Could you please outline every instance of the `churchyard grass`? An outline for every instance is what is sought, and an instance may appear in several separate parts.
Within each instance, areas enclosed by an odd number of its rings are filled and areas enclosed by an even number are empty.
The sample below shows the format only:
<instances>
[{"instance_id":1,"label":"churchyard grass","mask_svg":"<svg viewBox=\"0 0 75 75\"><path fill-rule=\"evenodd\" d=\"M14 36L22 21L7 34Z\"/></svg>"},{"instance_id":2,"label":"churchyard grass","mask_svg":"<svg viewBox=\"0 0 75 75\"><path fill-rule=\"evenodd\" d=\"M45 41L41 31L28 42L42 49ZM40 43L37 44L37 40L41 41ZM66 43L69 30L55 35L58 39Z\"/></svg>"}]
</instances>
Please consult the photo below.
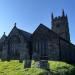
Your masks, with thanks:
<instances>
[{"instance_id":1,"label":"churchyard grass","mask_svg":"<svg viewBox=\"0 0 75 75\"><path fill-rule=\"evenodd\" d=\"M75 75L75 66L73 65L68 64L63 62L53 61L48 61L49 65L50 71L48 69L48 71L43 69L37 68L34 66L35 62L33 61L32 60L32 64L31 68L28 68L24 69L24 65L23 67L24 63L21 63L17 60L12 60L8 62L9 61L1 61L0 59L0 75Z\"/></svg>"}]
</instances>

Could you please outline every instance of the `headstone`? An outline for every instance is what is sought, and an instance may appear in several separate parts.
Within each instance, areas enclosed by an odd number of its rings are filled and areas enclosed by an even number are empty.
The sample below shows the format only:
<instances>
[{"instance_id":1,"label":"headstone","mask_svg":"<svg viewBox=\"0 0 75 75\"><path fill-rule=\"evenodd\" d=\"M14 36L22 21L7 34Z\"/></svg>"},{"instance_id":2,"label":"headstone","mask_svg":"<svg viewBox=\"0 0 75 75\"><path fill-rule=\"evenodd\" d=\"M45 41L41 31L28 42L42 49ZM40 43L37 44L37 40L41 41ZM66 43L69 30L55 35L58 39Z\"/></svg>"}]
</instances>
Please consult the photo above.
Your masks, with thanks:
<instances>
[{"instance_id":1,"label":"headstone","mask_svg":"<svg viewBox=\"0 0 75 75\"><path fill-rule=\"evenodd\" d=\"M23 61L24 65L24 68L30 68L31 66L31 60L25 60Z\"/></svg>"},{"instance_id":2,"label":"headstone","mask_svg":"<svg viewBox=\"0 0 75 75\"><path fill-rule=\"evenodd\" d=\"M39 68L45 69L49 69L49 67L48 60L39 60L41 61L37 61L35 64L36 67Z\"/></svg>"}]
</instances>

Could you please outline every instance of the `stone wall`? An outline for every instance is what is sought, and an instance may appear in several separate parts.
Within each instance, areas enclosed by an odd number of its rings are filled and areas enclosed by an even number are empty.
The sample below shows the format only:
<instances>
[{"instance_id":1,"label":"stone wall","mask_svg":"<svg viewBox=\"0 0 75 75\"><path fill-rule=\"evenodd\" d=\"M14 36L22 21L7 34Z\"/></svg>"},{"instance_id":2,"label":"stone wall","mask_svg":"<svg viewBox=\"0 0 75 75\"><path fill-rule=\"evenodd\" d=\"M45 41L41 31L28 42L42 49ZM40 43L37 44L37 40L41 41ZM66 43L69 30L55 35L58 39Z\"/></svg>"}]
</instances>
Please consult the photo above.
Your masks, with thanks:
<instances>
[{"instance_id":1,"label":"stone wall","mask_svg":"<svg viewBox=\"0 0 75 75\"><path fill-rule=\"evenodd\" d=\"M59 40L56 36L56 38L52 38L52 39L48 41L48 50L47 48L48 54L48 59L51 60L59 60Z\"/></svg>"},{"instance_id":2,"label":"stone wall","mask_svg":"<svg viewBox=\"0 0 75 75\"><path fill-rule=\"evenodd\" d=\"M61 61L65 61L71 63L72 63L72 60L74 62L75 61L74 56L75 58L75 51L74 47L71 43L64 40L60 39L60 57Z\"/></svg>"},{"instance_id":3,"label":"stone wall","mask_svg":"<svg viewBox=\"0 0 75 75\"><path fill-rule=\"evenodd\" d=\"M2 49L2 54L1 59L3 60L7 60L8 58L8 45L4 45Z\"/></svg>"}]
</instances>

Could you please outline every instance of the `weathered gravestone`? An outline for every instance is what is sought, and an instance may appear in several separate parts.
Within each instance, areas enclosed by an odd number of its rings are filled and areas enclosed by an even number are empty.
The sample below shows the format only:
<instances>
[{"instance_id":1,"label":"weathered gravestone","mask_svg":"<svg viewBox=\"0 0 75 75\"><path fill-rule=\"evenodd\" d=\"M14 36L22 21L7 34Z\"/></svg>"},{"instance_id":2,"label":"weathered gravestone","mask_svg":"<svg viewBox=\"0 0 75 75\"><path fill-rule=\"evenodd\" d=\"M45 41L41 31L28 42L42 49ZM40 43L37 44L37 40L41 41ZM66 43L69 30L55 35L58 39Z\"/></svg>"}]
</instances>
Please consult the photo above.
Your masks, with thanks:
<instances>
[{"instance_id":1,"label":"weathered gravestone","mask_svg":"<svg viewBox=\"0 0 75 75\"><path fill-rule=\"evenodd\" d=\"M30 68L31 66L31 60L24 60L24 68Z\"/></svg>"},{"instance_id":2,"label":"weathered gravestone","mask_svg":"<svg viewBox=\"0 0 75 75\"><path fill-rule=\"evenodd\" d=\"M45 69L47 69L48 71L49 67L48 60L40 60L35 62L35 67Z\"/></svg>"}]
</instances>

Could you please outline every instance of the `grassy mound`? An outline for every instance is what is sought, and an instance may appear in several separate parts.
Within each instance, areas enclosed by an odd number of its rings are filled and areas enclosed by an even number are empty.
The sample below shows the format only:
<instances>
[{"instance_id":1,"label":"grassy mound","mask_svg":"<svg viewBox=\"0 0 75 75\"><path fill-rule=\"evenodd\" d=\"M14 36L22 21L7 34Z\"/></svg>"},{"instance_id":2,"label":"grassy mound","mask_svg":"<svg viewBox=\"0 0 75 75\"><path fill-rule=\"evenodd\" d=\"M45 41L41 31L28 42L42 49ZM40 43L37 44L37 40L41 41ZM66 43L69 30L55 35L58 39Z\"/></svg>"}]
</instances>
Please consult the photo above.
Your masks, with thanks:
<instances>
[{"instance_id":1,"label":"grassy mound","mask_svg":"<svg viewBox=\"0 0 75 75\"><path fill-rule=\"evenodd\" d=\"M5 61L4 62L0 61L0 75L75 75L75 66L73 65L68 64L63 62L49 61L49 65L50 71L45 70L43 69L32 67L33 68L28 68L24 69L23 63L19 63L19 61L13 61L13 60L9 62ZM34 63L32 63L32 66L34 66Z\"/></svg>"},{"instance_id":2,"label":"grassy mound","mask_svg":"<svg viewBox=\"0 0 75 75\"><path fill-rule=\"evenodd\" d=\"M75 66L73 65L62 62L59 62L49 61L49 65L52 73L54 74L52 75L75 75Z\"/></svg>"}]
</instances>

